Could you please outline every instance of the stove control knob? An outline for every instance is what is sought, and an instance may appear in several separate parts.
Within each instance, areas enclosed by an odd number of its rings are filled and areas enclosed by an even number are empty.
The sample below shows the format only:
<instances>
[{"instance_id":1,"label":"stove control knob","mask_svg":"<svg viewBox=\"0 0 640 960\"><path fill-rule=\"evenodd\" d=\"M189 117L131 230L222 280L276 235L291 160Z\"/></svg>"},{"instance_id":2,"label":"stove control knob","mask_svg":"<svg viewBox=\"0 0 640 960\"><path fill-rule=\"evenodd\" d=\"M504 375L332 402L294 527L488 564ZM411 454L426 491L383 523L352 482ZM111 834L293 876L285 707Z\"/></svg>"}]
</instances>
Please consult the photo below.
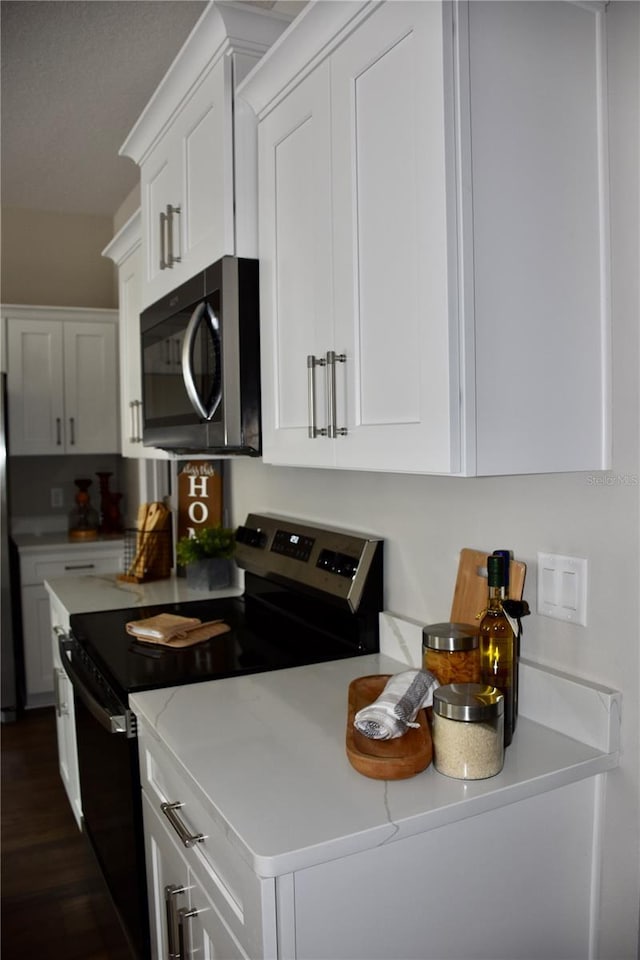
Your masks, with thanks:
<instances>
[{"instance_id":1,"label":"stove control knob","mask_svg":"<svg viewBox=\"0 0 640 960\"><path fill-rule=\"evenodd\" d=\"M262 549L266 546L267 538L266 534L260 530L243 526L239 526L236 531L236 539L237 543L256 548Z\"/></svg>"}]
</instances>

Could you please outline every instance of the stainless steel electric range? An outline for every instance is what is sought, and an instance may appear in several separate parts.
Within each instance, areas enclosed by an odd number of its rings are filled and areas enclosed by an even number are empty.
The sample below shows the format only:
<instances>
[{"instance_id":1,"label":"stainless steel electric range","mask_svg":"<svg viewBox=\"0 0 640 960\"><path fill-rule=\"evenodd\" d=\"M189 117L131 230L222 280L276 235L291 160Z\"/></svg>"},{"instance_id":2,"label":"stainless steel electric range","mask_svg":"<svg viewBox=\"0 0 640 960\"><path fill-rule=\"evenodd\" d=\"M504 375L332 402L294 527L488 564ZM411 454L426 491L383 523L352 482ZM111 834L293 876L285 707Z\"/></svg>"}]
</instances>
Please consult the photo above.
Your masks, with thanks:
<instances>
[{"instance_id":1,"label":"stainless steel electric range","mask_svg":"<svg viewBox=\"0 0 640 960\"><path fill-rule=\"evenodd\" d=\"M131 692L286 668L376 652L379 648L378 618L383 606L383 542L379 538L284 517L251 513L237 532L236 562L245 572L244 594L236 597L72 615L70 635L59 638L62 661L73 685L84 832L93 850L136 958L147 960L150 954L140 785L135 718L127 704ZM126 632L126 623L164 612L197 617L204 621L222 618L231 630L192 647L173 649L140 642Z\"/></svg>"}]
</instances>

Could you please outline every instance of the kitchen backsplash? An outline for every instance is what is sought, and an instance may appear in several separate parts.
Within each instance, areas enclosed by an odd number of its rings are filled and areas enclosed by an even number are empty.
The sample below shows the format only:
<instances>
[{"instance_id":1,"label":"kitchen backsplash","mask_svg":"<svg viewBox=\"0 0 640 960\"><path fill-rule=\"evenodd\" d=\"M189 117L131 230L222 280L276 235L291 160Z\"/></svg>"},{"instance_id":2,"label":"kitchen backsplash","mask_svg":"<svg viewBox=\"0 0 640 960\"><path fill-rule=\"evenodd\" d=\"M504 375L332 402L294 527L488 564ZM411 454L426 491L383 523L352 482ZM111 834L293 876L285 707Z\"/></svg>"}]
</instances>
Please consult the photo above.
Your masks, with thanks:
<instances>
[{"instance_id":1,"label":"kitchen backsplash","mask_svg":"<svg viewBox=\"0 0 640 960\"><path fill-rule=\"evenodd\" d=\"M122 491L124 495L123 503L127 501L127 492L123 487L126 475L124 462L119 455L103 455L23 457L9 457L8 473L9 479L11 532L16 533L40 534L60 532L67 529L69 512L74 504L74 499L77 489L74 483L75 478L88 477L94 482L89 490L92 506L99 510L100 504L100 487L96 471L111 471L110 488L114 491ZM62 505L53 506L54 502Z\"/></svg>"}]
</instances>

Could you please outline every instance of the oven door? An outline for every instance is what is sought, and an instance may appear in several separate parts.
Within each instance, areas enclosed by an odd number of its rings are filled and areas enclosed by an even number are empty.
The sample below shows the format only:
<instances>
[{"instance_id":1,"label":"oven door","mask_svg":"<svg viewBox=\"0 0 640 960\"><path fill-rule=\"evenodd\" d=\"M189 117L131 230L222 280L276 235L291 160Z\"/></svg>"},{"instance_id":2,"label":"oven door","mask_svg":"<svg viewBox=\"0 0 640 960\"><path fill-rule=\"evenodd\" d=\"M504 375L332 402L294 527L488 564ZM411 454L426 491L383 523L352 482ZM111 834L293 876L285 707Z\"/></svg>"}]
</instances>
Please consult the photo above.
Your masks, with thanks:
<instances>
[{"instance_id":1,"label":"oven door","mask_svg":"<svg viewBox=\"0 0 640 960\"><path fill-rule=\"evenodd\" d=\"M150 948L139 766L134 716L118 700L91 666L75 640L70 637L61 637L59 641L62 664L73 686L79 773L84 830L136 958L149 960Z\"/></svg>"}]
</instances>

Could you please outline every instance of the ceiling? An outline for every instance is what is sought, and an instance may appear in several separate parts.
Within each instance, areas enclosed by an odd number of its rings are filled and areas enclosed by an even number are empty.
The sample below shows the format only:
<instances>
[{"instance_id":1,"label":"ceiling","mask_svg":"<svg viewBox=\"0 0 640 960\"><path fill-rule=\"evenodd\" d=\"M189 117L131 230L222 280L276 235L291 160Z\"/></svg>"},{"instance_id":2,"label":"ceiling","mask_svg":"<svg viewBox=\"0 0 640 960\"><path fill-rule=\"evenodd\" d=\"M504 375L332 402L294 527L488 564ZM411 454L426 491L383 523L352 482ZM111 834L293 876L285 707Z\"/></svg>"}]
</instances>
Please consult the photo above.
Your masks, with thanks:
<instances>
[{"instance_id":1,"label":"ceiling","mask_svg":"<svg viewBox=\"0 0 640 960\"><path fill-rule=\"evenodd\" d=\"M112 216L138 181L138 169L131 160L117 155L120 147L207 3L198 0L2 0L0 7L1 54L0 92L2 113L0 146L2 206L45 211ZM276 3L268 0L257 5L271 7Z\"/></svg>"}]
</instances>

